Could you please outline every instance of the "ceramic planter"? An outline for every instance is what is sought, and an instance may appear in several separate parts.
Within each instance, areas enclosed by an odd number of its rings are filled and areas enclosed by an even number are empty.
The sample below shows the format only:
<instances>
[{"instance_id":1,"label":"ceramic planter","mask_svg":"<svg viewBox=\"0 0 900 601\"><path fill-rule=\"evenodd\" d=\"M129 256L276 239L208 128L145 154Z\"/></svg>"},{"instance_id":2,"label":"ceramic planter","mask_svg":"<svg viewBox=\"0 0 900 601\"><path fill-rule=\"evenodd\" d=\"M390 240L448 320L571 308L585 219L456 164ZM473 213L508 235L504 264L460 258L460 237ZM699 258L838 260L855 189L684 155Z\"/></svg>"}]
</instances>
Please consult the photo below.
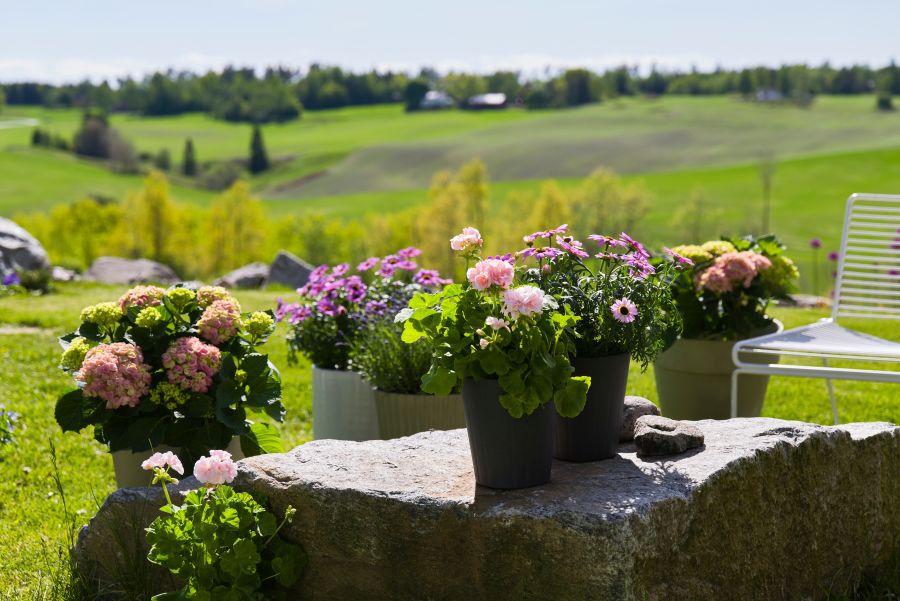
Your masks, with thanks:
<instances>
[{"instance_id":1,"label":"ceramic planter","mask_svg":"<svg viewBox=\"0 0 900 601\"><path fill-rule=\"evenodd\" d=\"M732 358L733 341L718 341L687 339L679 339L668 349L659 355L654 363L654 371L660 408L663 415L675 419L693 420L706 419L729 419L731 415L731 378L735 368ZM738 417L758 417L761 413L770 376L756 375L744 375L739 378ZM755 354L746 358L750 363L778 363L778 354ZM784 327L777 321L771 328L757 334L761 335L781 331Z\"/></svg>"},{"instance_id":2,"label":"ceramic planter","mask_svg":"<svg viewBox=\"0 0 900 601\"><path fill-rule=\"evenodd\" d=\"M380 438L389 439L402 437L429 430L447 430L465 427L465 414L461 395L438 396L425 394L406 394L385 392L375 389L374 395Z\"/></svg>"},{"instance_id":3,"label":"ceramic planter","mask_svg":"<svg viewBox=\"0 0 900 601\"><path fill-rule=\"evenodd\" d=\"M142 469L141 464L156 452L175 452L177 456L180 450L166 445L161 445L152 450L140 452L133 452L126 450L115 451L111 453L118 488L139 487L150 486L154 473ZM244 459L244 455L241 449L239 436L234 436L225 450L229 452L234 460ZM193 466L185 464L184 467L186 476L191 474Z\"/></svg>"},{"instance_id":4,"label":"ceramic planter","mask_svg":"<svg viewBox=\"0 0 900 601\"><path fill-rule=\"evenodd\" d=\"M313 433L315 439L335 439L360 441L379 439L378 420L372 387L356 372L343 370L325 369L312 366L313 417Z\"/></svg>"},{"instance_id":5,"label":"ceramic planter","mask_svg":"<svg viewBox=\"0 0 900 601\"><path fill-rule=\"evenodd\" d=\"M555 410L552 402L548 402L531 414L518 419L511 417L499 402L501 389L497 380L464 381L462 392L469 441L476 481L479 485L500 489L517 489L545 484L550 480L553 455Z\"/></svg>"},{"instance_id":6,"label":"ceramic planter","mask_svg":"<svg viewBox=\"0 0 900 601\"><path fill-rule=\"evenodd\" d=\"M581 414L573 418L562 417L555 413L555 457L561 460L576 462L594 461L614 457L617 452L622 421L630 358L627 353L617 355L601 357L577 357L573 362L574 376L591 376L591 385L588 391L585 407Z\"/></svg>"}]
</instances>

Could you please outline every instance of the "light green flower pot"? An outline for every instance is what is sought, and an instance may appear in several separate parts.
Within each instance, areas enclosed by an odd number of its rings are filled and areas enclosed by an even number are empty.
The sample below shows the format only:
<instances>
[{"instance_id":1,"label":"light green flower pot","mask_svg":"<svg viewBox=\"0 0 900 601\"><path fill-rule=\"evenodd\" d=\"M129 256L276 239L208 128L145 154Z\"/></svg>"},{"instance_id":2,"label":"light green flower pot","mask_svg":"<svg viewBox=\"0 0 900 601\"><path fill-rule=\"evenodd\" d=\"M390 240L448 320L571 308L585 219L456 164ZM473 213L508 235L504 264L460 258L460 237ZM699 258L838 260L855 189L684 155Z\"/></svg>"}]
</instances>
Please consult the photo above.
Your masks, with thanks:
<instances>
[{"instance_id":1,"label":"light green flower pot","mask_svg":"<svg viewBox=\"0 0 900 601\"><path fill-rule=\"evenodd\" d=\"M344 370L326 369L312 366L313 408L313 433L315 439L332 439L362 441L380 438L376 411L372 387L357 372Z\"/></svg>"},{"instance_id":2,"label":"light green flower pot","mask_svg":"<svg viewBox=\"0 0 900 601\"><path fill-rule=\"evenodd\" d=\"M379 427L380 439L390 439L402 437L429 430L448 430L466 427L462 396L458 394L454 395L439 396L424 394L410 394L392 393L375 390L374 395Z\"/></svg>"},{"instance_id":3,"label":"light green flower pot","mask_svg":"<svg viewBox=\"0 0 900 601\"><path fill-rule=\"evenodd\" d=\"M654 363L654 372L661 415L671 418L687 420L714 419L729 419L731 415L731 379L735 368L732 358L732 351L735 341L718 341L687 339L679 339L668 349L657 357ZM761 413L770 376L752 375L741 375L738 385L738 417L758 417ZM747 361L757 363L776 363L780 360L777 354L747 355ZM783 327L777 320L774 326L760 335L781 331Z\"/></svg>"},{"instance_id":4,"label":"light green flower pot","mask_svg":"<svg viewBox=\"0 0 900 601\"><path fill-rule=\"evenodd\" d=\"M142 469L141 464L156 452L174 452L178 454L179 449L165 445L161 445L152 450L140 452L133 452L126 450L115 451L111 453L117 484L121 488L150 486L154 473ZM240 443L240 437L234 436L225 450L231 453L233 459L238 460L244 458ZM185 476L191 475L194 466L184 464ZM179 478L178 474L173 473L174 477Z\"/></svg>"}]
</instances>

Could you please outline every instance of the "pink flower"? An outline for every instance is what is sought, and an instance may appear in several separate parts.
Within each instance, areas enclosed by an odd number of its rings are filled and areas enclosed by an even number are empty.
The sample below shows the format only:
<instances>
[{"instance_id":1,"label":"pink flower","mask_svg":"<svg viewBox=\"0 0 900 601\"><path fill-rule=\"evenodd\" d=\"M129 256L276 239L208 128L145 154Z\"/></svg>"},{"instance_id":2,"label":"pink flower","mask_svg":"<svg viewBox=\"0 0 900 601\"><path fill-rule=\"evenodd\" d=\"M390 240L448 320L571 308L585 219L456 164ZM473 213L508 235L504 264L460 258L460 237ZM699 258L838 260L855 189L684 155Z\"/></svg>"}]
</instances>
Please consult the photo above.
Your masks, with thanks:
<instances>
[{"instance_id":1,"label":"pink flower","mask_svg":"<svg viewBox=\"0 0 900 601\"><path fill-rule=\"evenodd\" d=\"M634 321L637 316L638 312L636 305L629 299L624 297L617 300L611 305L611 311L614 318L621 323L630 323Z\"/></svg>"},{"instance_id":2,"label":"pink flower","mask_svg":"<svg viewBox=\"0 0 900 601\"><path fill-rule=\"evenodd\" d=\"M148 306L157 306L161 304L161 299L165 293L165 289L155 286L138 286L129 290L119 298L118 303L123 312L130 307L135 307L142 308Z\"/></svg>"},{"instance_id":3,"label":"pink flower","mask_svg":"<svg viewBox=\"0 0 900 601\"><path fill-rule=\"evenodd\" d=\"M733 283L740 283L745 288L749 287L753 280L760 271L771 267L771 262L763 255L750 251L744 251L740 252L731 252L723 254L716 258L713 267L717 267L723 270L728 279Z\"/></svg>"},{"instance_id":4,"label":"pink flower","mask_svg":"<svg viewBox=\"0 0 900 601\"><path fill-rule=\"evenodd\" d=\"M839 253L835 251L829 252L828 259L828 260L833 262L838 260L839 258Z\"/></svg>"},{"instance_id":5,"label":"pink flower","mask_svg":"<svg viewBox=\"0 0 900 601\"><path fill-rule=\"evenodd\" d=\"M331 275L335 277L339 277L347 273L349 269L349 265L346 263L341 263L333 268Z\"/></svg>"},{"instance_id":6,"label":"pink flower","mask_svg":"<svg viewBox=\"0 0 900 601\"><path fill-rule=\"evenodd\" d=\"M228 300L232 298L228 291L224 288L220 286L202 286L197 291L197 303L200 308L206 308L214 302L218 300Z\"/></svg>"},{"instance_id":7,"label":"pink flower","mask_svg":"<svg viewBox=\"0 0 900 601\"><path fill-rule=\"evenodd\" d=\"M413 271L419 268L416 262L409 260L404 260L399 262L395 265L396 269L407 271Z\"/></svg>"},{"instance_id":8,"label":"pink flower","mask_svg":"<svg viewBox=\"0 0 900 601\"><path fill-rule=\"evenodd\" d=\"M480 348L484 349L488 347L490 343L489 339L483 338L479 340L479 344Z\"/></svg>"},{"instance_id":9,"label":"pink flower","mask_svg":"<svg viewBox=\"0 0 900 601\"><path fill-rule=\"evenodd\" d=\"M507 329L505 330L509 331L509 322L503 319L491 316L486 318L486 325L490 327L494 330Z\"/></svg>"},{"instance_id":10,"label":"pink flower","mask_svg":"<svg viewBox=\"0 0 900 601\"><path fill-rule=\"evenodd\" d=\"M201 393L207 392L212 384L213 378L220 368L221 364L221 351L213 345L206 344L196 337L183 337L176 340L162 355L162 362L169 382L178 386L183 389Z\"/></svg>"},{"instance_id":11,"label":"pink flower","mask_svg":"<svg viewBox=\"0 0 900 601\"><path fill-rule=\"evenodd\" d=\"M463 229L462 233L451 238L450 243L451 249L463 252L479 248L484 244L480 232L476 229L471 227L467 227Z\"/></svg>"},{"instance_id":12,"label":"pink flower","mask_svg":"<svg viewBox=\"0 0 900 601\"><path fill-rule=\"evenodd\" d=\"M582 243L569 236L563 237L556 235L556 242L559 247L570 254L582 258L586 258L590 255L584 251Z\"/></svg>"},{"instance_id":13,"label":"pink flower","mask_svg":"<svg viewBox=\"0 0 900 601\"><path fill-rule=\"evenodd\" d=\"M497 259L486 259L479 262L467 271L467 279L477 290L482 291L486 290L492 286L496 286L502 289L507 289L513 282L515 271L514 266L505 261Z\"/></svg>"},{"instance_id":14,"label":"pink flower","mask_svg":"<svg viewBox=\"0 0 900 601\"><path fill-rule=\"evenodd\" d=\"M629 245L621 240L609 236L594 234L590 234L587 239L597 242L598 245L603 246L608 246L612 248L618 247L625 248Z\"/></svg>"},{"instance_id":15,"label":"pink flower","mask_svg":"<svg viewBox=\"0 0 900 601\"><path fill-rule=\"evenodd\" d=\"M194 465L194 475L201 483L211 485L227 484L233 481L237 473L237 467L235 462L231 458L231 454L225 451L217 450L212 450L209 457L201 457Z\"/></svg>"},{"instance_id":16,"label":"pink flower","mask_svg":"<svg viewBox=\"0 0 900 601\"><path fill-rule=\"evenodd\" d=\"M414 282L423 286L430 287L452 284L452 280L441 278L439 272L435 270L421 269L412 277Z\"/></svg>"},{"instance_id":17,"label":"pink flower","mask_svg":"<svg viewBox=\"0 0 900 601\"><path fill-rule=\"evenodd\" d=\"M357 265L357 271L361 272L365 272L370 270L377 266L381 259L377 257L371 257Z\"/></svg>"},{"instance_id":18,"label":"pink flower","mask_svg":"<svg viewBox=\"0 0 900 601\"><path fill-rule=\"evenodd\" d=\"M504 313L513 319L517 319L521 316L529 316L539 314L542 312L544 304L544 293L541 289L534 286L522 286L506 291L503 296L503 309Z\"/></svg>"},{"instance_id":19,"label":"pink flower","mask_svg":"<svg viewBox=\"0 0 900 601\"><path fill-rule=\"evenodd\" d=\"M181 460L173 453L169 452L162 453L158 452L140 464L143 470L151 471L156 468L166 470L171 469L181 475L185 474Z\"/></svg>"},{"instance_id":20,"label":"pink flower","mask_svg":"<svg viewBox=\"0 0 900 601\"><path fill-rule=\"evenodd\" d=\"M422 251L415 247L407 247L397 251L396 254L398 256L405 259L411 259L421 255Z\"/></svg>"},{"instance_id":21,"label":"pink flower","mask_svg":"<svg viewBox=\"0 0 900 601\"><path fill-rule=\"evenodd\" d=\"M141 397L149 392L151 376L149 367L144 363L141 349L135 345L121 342L96 346L88 351L81 368L74 376L76 381L83 384L83 396L99 398L106 401L106 409L114 409L125 406L134 407L140 403Z\"/></svg>"},{"instance_id":22,"label":"pink flower","mask_svg":"<svg viewBox=\"0 0 900 601\"><path fill-rule=\"evenodd\" d=\"M641 255L645 258L649 258L650 254L641 243L632 238L623 231L620 235L620 239L633 249L636 252Z\"/></svg>"},{"instance_id":23,"label":"pink flower","mask_svg":"<svg viewBox=\"0 0 900 601\"><path fill-rule=\"evenodd\" d=\"M205 309L197 325L200 335L216 345L224 343L234 337L241 325L240 315L241 311L240 307L236 300L216 300Z\"/></svg>"},{"instance_id":24,"label":"pink flower","mask_svg":"<svg viewBox=\"0 0 900 601\"><path fill-rule=\"evenodd\" d=\"M663 247L664 252L675 260L678 264L686 266L691 266L695 263L690 259L681 255L669 248Z\"/></svg>"},{"instance_id":25,"label":"pink flower","mask_svg":"<svg viewBox=\"0 0 900 601\"><path fill-rule=\"evenodd\" d=\"M696 277L696 283L699 288L706 289L716 294L724 294L732 291L733 285L731 280L722 268L714 264L708 268Z\"/></svg>"}]
</instances>

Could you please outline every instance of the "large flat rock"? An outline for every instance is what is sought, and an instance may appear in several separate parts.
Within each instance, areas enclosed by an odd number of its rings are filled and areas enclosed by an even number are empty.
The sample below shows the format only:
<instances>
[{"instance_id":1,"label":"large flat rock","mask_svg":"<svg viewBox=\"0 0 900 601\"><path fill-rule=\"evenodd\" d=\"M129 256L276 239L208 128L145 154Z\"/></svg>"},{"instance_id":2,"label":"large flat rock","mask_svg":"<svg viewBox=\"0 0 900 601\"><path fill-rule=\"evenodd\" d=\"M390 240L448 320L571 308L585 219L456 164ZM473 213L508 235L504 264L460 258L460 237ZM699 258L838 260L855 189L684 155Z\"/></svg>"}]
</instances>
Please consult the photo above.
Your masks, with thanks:
<instances>
[{"instance_id":1,"label":"large flat rock","mask_svg":"<svg viewBox=\"0 0 900 601\"><path fill-rule=\"evenodd\" d=\"M830 590L841 592L853 587L862 573L877 571L900 546L900 428L881 422L829 427L762 418L695 422L705 433L705 446L678 456L640 459L631 445L623 446L617 458L589 464L555 463L551 484L518 491L495 491L475 486L465 431L431 432L389 441L314 441L286 453L243 460L236 486L258 493L280 514L289 503L299 511L284 535L303 544L310 557L309 569L298 591L297 599L511 599L560 600L627 599L813 599ZM106 503L81 540L98 540L109 522L121 528L122 519L106 520L125 499ZM102 558L104 553L82 543L79 556Z\"/></svg>"}]
</instances>

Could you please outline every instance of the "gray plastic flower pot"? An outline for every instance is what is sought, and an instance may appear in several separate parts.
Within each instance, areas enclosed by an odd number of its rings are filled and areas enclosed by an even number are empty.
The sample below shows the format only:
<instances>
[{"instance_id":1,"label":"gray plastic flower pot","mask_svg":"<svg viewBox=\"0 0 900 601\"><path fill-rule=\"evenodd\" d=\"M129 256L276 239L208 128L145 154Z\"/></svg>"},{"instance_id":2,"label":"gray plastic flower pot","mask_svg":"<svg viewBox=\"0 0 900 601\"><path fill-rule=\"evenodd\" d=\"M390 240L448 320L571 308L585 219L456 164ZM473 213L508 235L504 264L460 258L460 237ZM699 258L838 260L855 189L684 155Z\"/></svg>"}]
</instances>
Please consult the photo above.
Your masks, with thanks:
<instances>
[{"instance_id":1,"label":"gray plastic flower pot","mask_svg":"<svg viewBox=\"0 0 900 601\"><path fill-rule=\"evenodd\" d=\"M514 418L501 406L499 400L501 389L497 380L464 381L462 390L467 428L476 481L480 485L498 489L517 489L542 485L550 481L554 442L554 419L555 409L552 402L548 402L528 416Z\"/></svg>"},{"instance_id":2,"label":"gray plastic flower pot","mask_svg":"<svg viewBox=\"0 0 900 601\"><path fill-rule=\"evenodd\" d=\"M377 415L372 387L356 372L343 370L325 369L312 366L313 412L313 433L315 439L333 439L362 441L380 438Z\"/></svg>"},{"instance_id":3,"label":"gray plastic flower pot","mask_svg":"<svg viewBox=\"0 0 900 601\"><path fill-rule=\"evenodd\" d=\"M466 427L462 398L460 394L441 396L422 394L406 394L385 392L375 389L374 396L378 420L380 439L392 439L430 430L448 430Z\"/></svg>"}]
</instances>

